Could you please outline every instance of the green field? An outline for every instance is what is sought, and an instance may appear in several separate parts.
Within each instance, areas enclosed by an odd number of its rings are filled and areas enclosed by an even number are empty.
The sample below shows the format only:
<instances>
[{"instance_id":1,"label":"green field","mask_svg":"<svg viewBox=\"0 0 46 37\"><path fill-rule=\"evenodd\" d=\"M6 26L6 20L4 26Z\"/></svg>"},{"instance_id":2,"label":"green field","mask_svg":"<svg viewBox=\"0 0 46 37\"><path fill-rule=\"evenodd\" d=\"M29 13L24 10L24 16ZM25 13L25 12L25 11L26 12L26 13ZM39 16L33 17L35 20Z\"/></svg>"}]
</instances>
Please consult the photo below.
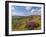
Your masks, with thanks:
<instances>
[{"instance_id":1,"label":"green field","mask_svg":"<svg viewBox=\"0 0 46 37\"><path fill-rule=\"evenodd\" d=\"M37 30L41 29L41 16L36 15L38 16L33 15L31 16L12 16L12 31L16 31L29 30ZM31 26L31 24L28 23L33 21L34 22L36 23L32 25L35 25L33 26ZM29 25L28 26L28 24L29 24Z\"/></svg>"}]
</instances>

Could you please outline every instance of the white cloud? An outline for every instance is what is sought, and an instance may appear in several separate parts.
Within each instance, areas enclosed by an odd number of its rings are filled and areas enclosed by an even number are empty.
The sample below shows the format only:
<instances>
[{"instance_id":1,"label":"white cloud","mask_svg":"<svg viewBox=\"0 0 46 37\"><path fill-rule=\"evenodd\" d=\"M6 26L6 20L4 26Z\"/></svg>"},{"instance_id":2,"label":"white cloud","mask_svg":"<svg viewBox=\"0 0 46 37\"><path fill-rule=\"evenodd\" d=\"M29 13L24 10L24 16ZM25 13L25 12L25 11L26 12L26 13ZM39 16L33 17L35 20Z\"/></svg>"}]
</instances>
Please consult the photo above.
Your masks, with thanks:
<instances>
[{"instance_id":1,"label":"white cloud","mask_svg":"<svg viewBox=\"0 0 46 37\"><path fill-rule=\"evenodd\" d=\"M12 10L15 10L14 6L13 8L12 6Z\"/></svg>"},{"instance_id":2,"label":"white cloud","mask_svg":"<svg viewBox=\"0 0 46 37\"><path fill-rule=\"evenodd\" d=\"M22 13L12 12L12 16L25 16L24 13Z\"/></svg>"},{"instance_id":3,"label":"white cloud","mask_svg":"<svg viewBox=\"0 0 46 37\"><path fill-rule=\"evenodd\" d=\"M35 15L41 15L41 10L39 9L33 9L30 11L26 13L20 12L19 13L15 12L15 8L13 6L12 11L12 16L24 16ZM31 7L26 7L26 11L27 10L31 9Z\"/></svg>"},{"instance_id":4,"label":"white cloud","mask_svg":"<svg viewBox=\"0 0 46 37\"><path fill-rule=\"evenodd\" d=\"M13 12L11 13L13 17L14 16L16 15L16 12Z\"/></svg>"},{"instance_id":5,"label":"white cloud","mask_svg":"<svg viewBox=\"0 0 46 37\"><path fill-rule=\"evenodd\" d=\"M24 16L24 14L22 13L16 13L16 16Z\"/></svg>"},{"instance_id":6,"label":"white cloud","mask_svg":"<svg viewBox=\"0 0 46 37\"><path fill-rule=\"evenodd\" d=\"M33 10L27 13L26 14L21 12L20 13L14 12L16 11L12 12L12 16L24 16L35 15L41 15L41 10L40 9L36 11L34 8Z\"/></svg>"},{"instance_id":7,"label":"white cloud","mask_svg":"<svg viewBox=\"0 0 46 37\"><path fill-rule=\"evenodd\" d=\"M29 12L31 12L31 15L41 15L41 10L39 9L40 10L32 9L33 10Z\"/></svg>"},{"instance_id":8,"label":"white cloud","mask_svg":"<svg viewBox=\"0 0 46 37\"><path fill-rule=\"evenodd\" d=\"M32 8L30 6L26 6L25 8L26 10L30 10Z\"/></svg>"},{"instance_id":9,"label":"white cloud","mask_svg":"<svg viewBox=\"0 0 46 37\"><path fill-rule=\"evenodd\" d=\"M33 9L30 11L31 13L35 11L35 9Z\"/></svg>"}]
</instances>

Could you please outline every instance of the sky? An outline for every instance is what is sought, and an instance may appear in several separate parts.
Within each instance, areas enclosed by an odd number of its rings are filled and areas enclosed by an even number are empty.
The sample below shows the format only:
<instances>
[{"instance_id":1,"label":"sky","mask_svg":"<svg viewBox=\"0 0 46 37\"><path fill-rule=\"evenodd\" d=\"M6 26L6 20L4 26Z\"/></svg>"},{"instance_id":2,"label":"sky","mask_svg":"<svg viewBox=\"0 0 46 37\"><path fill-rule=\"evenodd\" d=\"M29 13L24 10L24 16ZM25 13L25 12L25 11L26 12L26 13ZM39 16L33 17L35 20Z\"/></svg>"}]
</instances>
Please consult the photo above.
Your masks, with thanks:
<instances>
[{"instance_id":1,"label":"sky","mask_svg":"<svg viewBox=\"0 0 46 37\"><path fill-rule=\"evenodd\" d=\"M41 7L33 6L18 6L12 5L11 8L12 16L25 16L36 15L41 15Z\"/></svg>"}]
</instances>

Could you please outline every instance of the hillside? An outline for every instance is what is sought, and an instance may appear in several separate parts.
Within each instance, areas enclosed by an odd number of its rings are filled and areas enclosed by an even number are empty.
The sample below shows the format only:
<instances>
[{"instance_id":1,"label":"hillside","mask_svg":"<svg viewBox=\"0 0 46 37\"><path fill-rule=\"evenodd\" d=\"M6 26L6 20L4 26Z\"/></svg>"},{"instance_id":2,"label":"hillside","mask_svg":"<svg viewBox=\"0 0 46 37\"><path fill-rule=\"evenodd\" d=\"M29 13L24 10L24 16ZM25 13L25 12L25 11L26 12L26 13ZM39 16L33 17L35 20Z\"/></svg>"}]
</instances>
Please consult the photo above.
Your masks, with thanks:
<instances>
[{"instance_id":1,"label":"hillside","mask_svg":"<svg viewBox=\"0 0 46 37\"><path fill-rule=\"evenodd\" d=\"M41 28L41 16L39 15L35 16L37 15L33 15L31 16L12 16L12 31L16 31L17 29L17 31L22 30L37 30ZM30 23L31 26L29 26L28 22L29 23L30 22L31 23L32 21L36 23L37 24L34 24L33 28L32 25Z\"/></svg>"}]
</instances>

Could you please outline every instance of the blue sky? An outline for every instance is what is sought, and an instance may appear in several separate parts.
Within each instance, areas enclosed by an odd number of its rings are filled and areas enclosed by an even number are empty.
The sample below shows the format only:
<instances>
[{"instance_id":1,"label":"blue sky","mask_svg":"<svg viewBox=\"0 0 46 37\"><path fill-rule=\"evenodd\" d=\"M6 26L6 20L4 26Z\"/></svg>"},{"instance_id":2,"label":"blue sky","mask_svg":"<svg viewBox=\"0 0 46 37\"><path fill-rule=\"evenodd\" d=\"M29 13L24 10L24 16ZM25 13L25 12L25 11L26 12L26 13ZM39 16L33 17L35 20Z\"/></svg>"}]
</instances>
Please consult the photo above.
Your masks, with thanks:
<instances>
[{"instance_id":1,"label":"blue sky","mask_svg":"<svg viewBox=\"0 0 46 37\"><path fill-rule=\"evenodd\" d=\"M40 15L41 13L41 7L33 6L18 6L12 5L11 8L12 6L11 13L12 11L12 16L18 15L19 16L24 16L35 15Z\"/></svg>"}]
</instances>

